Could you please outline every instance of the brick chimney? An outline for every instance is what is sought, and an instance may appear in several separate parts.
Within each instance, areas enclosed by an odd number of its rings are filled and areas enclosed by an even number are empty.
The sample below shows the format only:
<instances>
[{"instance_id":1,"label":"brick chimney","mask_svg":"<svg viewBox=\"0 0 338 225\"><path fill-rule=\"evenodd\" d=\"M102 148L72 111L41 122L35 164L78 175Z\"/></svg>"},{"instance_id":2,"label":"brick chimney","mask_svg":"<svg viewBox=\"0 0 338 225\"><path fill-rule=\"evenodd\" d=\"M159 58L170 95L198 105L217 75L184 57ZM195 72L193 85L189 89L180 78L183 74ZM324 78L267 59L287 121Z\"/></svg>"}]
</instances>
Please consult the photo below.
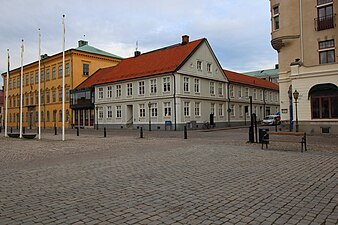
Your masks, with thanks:
<instances>
[{"instance_id":1,"label":"brick chimney","mask_svg":"<svg viewBox=\"0 0 338 225\"><path fill-rule=\"evenodd\" d=\"M182 45L184 45L188 43L189 43L189 36L187 35L183 35L182 38Z\"/></svg>"},{"instance_id":2,"label":"brick chimney","mask_svg":"<svg viewBox=\"0 0 338 225\"><path fill-rule=\"evenodd\" d=\"M82 47L83 46L88 45L88 41L80 40L78 42L78 47Z\"/></svg>"}]
</instances>

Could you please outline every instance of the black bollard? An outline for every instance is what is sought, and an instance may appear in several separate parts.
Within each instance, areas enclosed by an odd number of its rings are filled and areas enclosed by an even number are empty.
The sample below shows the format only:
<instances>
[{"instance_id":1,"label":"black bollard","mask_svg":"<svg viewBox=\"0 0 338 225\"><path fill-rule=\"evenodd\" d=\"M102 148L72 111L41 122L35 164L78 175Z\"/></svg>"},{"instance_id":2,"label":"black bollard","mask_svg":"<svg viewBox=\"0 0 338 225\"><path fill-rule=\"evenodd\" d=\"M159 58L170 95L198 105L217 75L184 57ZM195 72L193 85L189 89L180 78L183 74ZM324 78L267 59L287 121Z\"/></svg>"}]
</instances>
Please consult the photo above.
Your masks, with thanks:
<instances>
[{"instance_id":1,"label":"black bollard","mask_svg":"<svg viewBox=\"0 0 338 225\"><path fill-rule=\"evenodd\" d=\"M12 133L12 128L11 126L10 133Z\"/></svg>"},{"instance_id":2,"label":"black bollard","mask_svg":"<svg viewBox=\"0 0 338 225\"><path fill-rule=\"evenodd\" d=\"M23 127L23 134L25 134L25 127Z\"/></svg>"},{"instance_id":3,"label":"black bollard","mask_svg":"<svg viewBox=\"0 0 338 225\"><path fill-rule=\"evenodd\" d=\"M2 130L2 129L1 125L0 128L0 134Z\"/></svg>"},{"instance_id":4,"label":"black bollard","mask_svg":"<svg viewBox=\"0 0 338 225\"><path fill-rule=\"evenodd\" d=\"M143 138L143 127L140 127L140 138Z\"/></svg>"},{"instance_id":5,"label":"black bollard","mask_svg":"<svg viewBox=\"0 0 338 225\"><path fill-rule=\"evenodd\" d=\"M39 134L39 127L37 127L37 134Z\"/></svg>"},{"instance_id":6,"label":"black bollard","mask_svg":"<svg viewBox=\"0 0 338 225\"><path fill-rule=\"evenodd\" d=\"M104 137L106 137L106 127L104 127Z\"/></svg>"},{"instance_id":7,"label":"black bollard","mask_svg":"<svg viewBox=\"0 0 338 225\"><path fill-rule=\"evenodd\" d=\"M77 136L79 136L79 127L77 127Z\"/></svg>"},{"instance_id":8,"label":"black bollard","mask_svg":"<svg viewBox=\"0 0 338 225\"><path fill-rule=\"evenodd\" d=\"M184 139L187 139L187 126L184 126Z\"/></svg>"},{"instance_id":9,"label":"black bollard","mask_svg":"<svg viewBox=\"0 0 338 225\"><path fill-rule=\"evenodd\" d=\"M57 128L58 127L54 126L54 132L56 136L57 134Z\"/></svg>"}]
</instances>

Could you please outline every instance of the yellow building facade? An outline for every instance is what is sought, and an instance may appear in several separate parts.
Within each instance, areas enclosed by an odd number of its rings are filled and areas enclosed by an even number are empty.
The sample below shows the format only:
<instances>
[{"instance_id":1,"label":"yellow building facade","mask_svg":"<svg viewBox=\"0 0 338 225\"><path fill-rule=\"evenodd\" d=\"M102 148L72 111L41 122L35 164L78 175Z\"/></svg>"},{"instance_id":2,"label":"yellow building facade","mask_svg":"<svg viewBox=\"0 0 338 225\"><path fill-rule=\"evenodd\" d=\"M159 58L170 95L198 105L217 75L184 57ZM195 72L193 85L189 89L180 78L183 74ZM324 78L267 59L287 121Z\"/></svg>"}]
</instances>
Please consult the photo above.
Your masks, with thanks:
<instances>
[{"instance_id":1,"label":"yellow building facade","mask_svg":"<svg viewBox=\"0 0 338 225\"><path fill-rule=\"evenodd\" d=\"M103 51L88 45L88 42L80 40L78 48L70 49L65 52L65 123L66 127L71 127L73 120L72 110L70 108L70 90L78 85L100 68L110 67L118 64L123 58ZM53 126L62 127L62 76L63 72L62 61L62 52L52 56L44 55L41 56L41 77L40 81L41 99L41 124L42 128L55 127ZM23 69L22 87L23 101L23 127L30 128L38 126L38 61L25 65ZM21 84L20 80L21 74L21 68L16 68L9 73L8 101L8 127L18 128L20 121L20 90ZM4 93L6 93L7 73L3 73L4 85Z\"/></svg>"}]
</instances>

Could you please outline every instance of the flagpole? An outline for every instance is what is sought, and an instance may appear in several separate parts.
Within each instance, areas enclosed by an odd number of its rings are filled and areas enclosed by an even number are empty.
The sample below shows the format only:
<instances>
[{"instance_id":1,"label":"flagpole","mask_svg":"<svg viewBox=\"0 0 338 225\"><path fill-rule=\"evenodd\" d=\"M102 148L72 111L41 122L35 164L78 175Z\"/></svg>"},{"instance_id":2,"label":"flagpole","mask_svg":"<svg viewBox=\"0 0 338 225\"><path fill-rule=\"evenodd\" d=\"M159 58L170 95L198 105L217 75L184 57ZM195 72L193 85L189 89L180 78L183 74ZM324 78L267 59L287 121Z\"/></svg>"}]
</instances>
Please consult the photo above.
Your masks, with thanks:
<instances>
[{"instance_id":1,"label":"flagpole","mask_svg":"<svg viewBox=\"0 0 338 225\"><path fill-rule=\"evenodd\" d=\"M40 46L41 42L41 38L40 29L38 29L38 63L38 139L41 139L41 89L41 84L40 86L41 80L41 48Z\"/></svg>"},{"instance_id":2,"label":"flagpole","mask_svg":"<svg viewBox=\"0 0 338 225\"><path fill-rule=\"evenodd\" d=\"M7 131L8 115L8 95L9 83L9 79L10 63L10 58L9 49L7 49L8 57L8 67L7 71L6 88L6 100L5 105L6 103L5 112L5 137L7 137L8 136Z\"/></svg>"},{"instance_id":3,"label":"flagpole","mask_svg":"<svg viewBox=\"0 0 338 225\"><path fill-rule=\"evenodd\" d=\"M62 33L63 31L62 40L62 77L62 141L66 140L65 139L65 23L64 21L65 15L63 15L62 22Z\"/></svg>"},{"instance_id":4,"label":"flagpole","mask_svg":"<svg viewBox=\"0 0 338 225\"><path fill-rule=\"evenodd\" d=\"M23 76L23 61L24 45L24 41L22 38L21 53L21 68L20 85L20 138L22 138L22 116L23 98L22 99L23 92L23 83L22 85L23 78L22 80Z\"/></svg>"}]
</instances>

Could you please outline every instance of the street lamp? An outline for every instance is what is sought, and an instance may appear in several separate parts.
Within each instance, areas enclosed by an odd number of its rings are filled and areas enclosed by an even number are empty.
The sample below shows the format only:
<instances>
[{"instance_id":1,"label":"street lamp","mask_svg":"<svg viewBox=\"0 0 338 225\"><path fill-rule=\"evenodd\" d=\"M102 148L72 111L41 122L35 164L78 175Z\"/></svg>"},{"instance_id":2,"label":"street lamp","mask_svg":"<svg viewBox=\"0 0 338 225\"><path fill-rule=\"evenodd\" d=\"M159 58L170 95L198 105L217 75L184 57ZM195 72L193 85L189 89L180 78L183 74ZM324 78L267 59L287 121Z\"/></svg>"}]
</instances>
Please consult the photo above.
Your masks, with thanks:
<instances>
[{"instance_id":1,"label":"street lamp","mask_svg":"<svg viewBox=\"0 0 338 225\"><path fill-rule=\"evenodd\" d=\"M296 117L296 132L300 131L299 130L298 117L298 112L297 108L298 100L297 102L299 95L299 93L296 89L293 94L294 100L295 98L295 103Z\"/></svg>"},{"instance_id":2,"label":"street lamp","mask_svg":"<svg viewBox=\"0 0 338 225\"><path fill-rule=\"evenodd\" d=\"M148 112L149 116L149 131L151 131L151 105L152 105L149 101L148 105L149 113Z\"/></svg>"},{"instance_id":3,"label":"street lamp","mask_svg":"<svg viewBox=\"0 0 338 225\"><path fill-rule=\"evenodd\" d=\"M250 108L250 118L251 122L249 130L249 140L252 144L254 141L254 126L252 106L252 96L249 96Z\"/></svg>"}]
</instances>

